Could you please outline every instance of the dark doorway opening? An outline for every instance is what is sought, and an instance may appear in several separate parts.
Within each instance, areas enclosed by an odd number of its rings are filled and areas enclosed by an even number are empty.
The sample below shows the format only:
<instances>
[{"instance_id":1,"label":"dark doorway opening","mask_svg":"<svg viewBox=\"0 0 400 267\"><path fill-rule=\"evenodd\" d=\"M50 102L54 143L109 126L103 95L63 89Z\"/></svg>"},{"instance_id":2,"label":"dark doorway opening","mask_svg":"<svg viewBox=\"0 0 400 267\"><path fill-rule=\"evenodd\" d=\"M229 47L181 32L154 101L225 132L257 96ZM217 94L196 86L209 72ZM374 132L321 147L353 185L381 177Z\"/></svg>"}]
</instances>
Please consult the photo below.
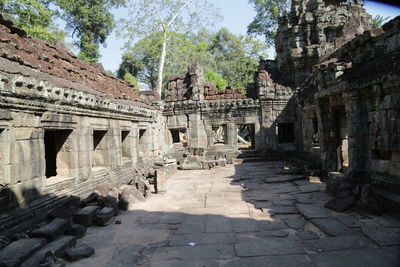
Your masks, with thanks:
<instances>
[{"instance_id":1,"label":"dark doorway opening","mask_svg":"<svg viewBox=\"0 0 400 267\"><path fill-rule=\"evenodd\" d=\"M59 152L62 151L69 136L72 130L45 130L44 136L45 154L46 171L45 172L46 178L57 176L57 169L59 161L69 162L70 161L66 158L65 159L60 157ZM61 156L63 157L68 157L68 153Z\"/></svg>"},{"instance_id":2,"label":"dark doorway opening","mask_svg":"<svg viewBox=\"0 0 400 267\"><path fill-rule=\"evenodd\" d=\"M146 130L144 129L139 129L139 144L143 144L144 142L144 136L146 132Z\"/></svg>"},{"instance_id":3,"label":"dark doorway opening","mask_svg":"<svg viewBox=\"0 0 400 267\"><path fill-rule=\"evenodd\" d=\"M186 129L170 129L173 144L183 144L183 145L187 144L187 133Z\"/></svg>"},{"instance_id":4,"label":"dark doorway opening","mask_svg":"<svg viewBox=\"0 0 400 267\"><path fill-rule=\"evenodd\" d=\"M278 143L293 143L295 142L294 123L279 123L277 124L278 132Z\"/></svg>"},{"instance_id":5,"label":"dark doorway opening","mask_svg":"<svg viewBox=\"0 0 400 267\"><path fill-rule=\"evenodd\" d=\"M238 124L237 127L237 133L238 143L239 149L254 149L255 147L255 129L254 124Z\"/></svg>"}]
</instances>

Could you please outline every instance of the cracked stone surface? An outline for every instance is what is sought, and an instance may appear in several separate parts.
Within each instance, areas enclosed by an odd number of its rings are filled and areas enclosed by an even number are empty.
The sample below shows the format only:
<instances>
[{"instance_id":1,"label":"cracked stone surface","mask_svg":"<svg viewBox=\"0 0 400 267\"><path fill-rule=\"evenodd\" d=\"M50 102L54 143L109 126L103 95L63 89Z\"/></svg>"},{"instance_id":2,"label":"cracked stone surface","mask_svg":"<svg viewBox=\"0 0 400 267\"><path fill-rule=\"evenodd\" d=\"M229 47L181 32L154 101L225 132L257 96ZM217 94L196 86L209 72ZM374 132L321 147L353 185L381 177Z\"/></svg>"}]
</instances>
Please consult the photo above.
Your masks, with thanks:
<instances>
[{"instance_id":1,"label":"cracked stone surface","mask_svg":"<svg viewBox=\"0 0 400 267\"><path fill-rule=\"evenodd\" d=\"M90 227L85 237L79 240L77 244L88 244L97 250L91 258L68 264L68 266L247 266L389 266L400 266L400 241L397 237L400 232L400 224L392 218L360 214L352 212L339 213L323 208L329 196L325 194L323 184L310 182L306 176L300 181L295 173L292 180L286 169L291 165L282 161L258 162L245 161L236 164L205 171L181 171L167 181L167 193L155 195L145 202L136 204L134 211L122 212L118 217L122 224L112 224L106 227Z\"/></svg>"}]
</instances>

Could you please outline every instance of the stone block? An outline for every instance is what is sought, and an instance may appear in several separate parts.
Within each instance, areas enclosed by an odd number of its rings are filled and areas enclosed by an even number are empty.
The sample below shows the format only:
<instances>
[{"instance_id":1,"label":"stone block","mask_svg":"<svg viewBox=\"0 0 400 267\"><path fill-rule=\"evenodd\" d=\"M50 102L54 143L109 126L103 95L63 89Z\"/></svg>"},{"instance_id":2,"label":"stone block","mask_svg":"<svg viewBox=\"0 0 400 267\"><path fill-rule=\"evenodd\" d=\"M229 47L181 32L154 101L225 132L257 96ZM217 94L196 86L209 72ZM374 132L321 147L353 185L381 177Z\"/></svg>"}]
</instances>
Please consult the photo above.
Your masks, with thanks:
<instances>
[{"instance_id":1,"label":"stone block","mask_svg":"<svg viewBox=\"0 0 400 267\"><path fill-rule=\"evenodd\" d=\"M41 238L37 238L31 239L22 238L12 243L0 251L0 266L9 267L15 267L19 266L30 257L47 244L46 239Z\"/></svg>"},{"instance_id":2,"label":"stone block","mask_svg":"<svg viewBox=\"0 0 400 267\"><path fill-rule=\"evenodd\" d=\"M87 258L94 254L95 250L91 247L87 245L82 245L80 246L75 248L71 248L65 252L65 258L69 261L76 261L85 258Z\"/></svg>"},{"instance_id":3,"label":"stone block","mask_svg":"<svg viewBox=\"0 0 400 267\"><path fill-rule=\"evenodd\" d=\"M53 252L56 257L61 257L64 252L76 244L76 238L71 236L60 236L60 237L45 246L37 252L20 266L22 267L26 267L39 266L45 258L47 253L52 252Z\"/></svg>"},{"instance_id":4,"label":"stone block","mask_svg":"<svg viewBox=\"0 0 400 267\"><path fill-rule=\"evenodd\" d=\"M38 238L45 238L49 241L51 241L55 239L59 236L63 234L66 229L69 222L67 219L57 218L55 218L49 223L37 229L36 229L29 233L30 238L31 237Z\"/></svg>"},{"instance_id":5,"label":"stone block","mask_svg":"<svg viewBox=\"0 0 400 267\"><path fill-rule=\"evenodd\" d=\"M68 225L66 230L64 234L66 235L73 236L77 238L82 238L85 234L87 229L85 226L78 224L72 223Z\"/></svg>"},{"instance_id":6,"label":"stone block","mask_svg":"<svg viewBox=\"0 0 400 267\"><path fill-rule=\"evenodd\" d=\"M115 215L115 211L114 208L110 207L105 207L97 211L96 216L96 224L97 224L101 226L105 226L111 223L112 222Z\"/></svg>"},{"instance_id":7,"label":"stone block","mask_svg":"<svg viewBox=\"0 0 400 267\"><path fill-rule=\"evenodd\" d=\"M73 214L73 219L75 222L84 226L87 227L91 226L95 221L96 217L96 211L100 208L97 206L88 206L84 208Z\"/></svg>"}]
</instances>

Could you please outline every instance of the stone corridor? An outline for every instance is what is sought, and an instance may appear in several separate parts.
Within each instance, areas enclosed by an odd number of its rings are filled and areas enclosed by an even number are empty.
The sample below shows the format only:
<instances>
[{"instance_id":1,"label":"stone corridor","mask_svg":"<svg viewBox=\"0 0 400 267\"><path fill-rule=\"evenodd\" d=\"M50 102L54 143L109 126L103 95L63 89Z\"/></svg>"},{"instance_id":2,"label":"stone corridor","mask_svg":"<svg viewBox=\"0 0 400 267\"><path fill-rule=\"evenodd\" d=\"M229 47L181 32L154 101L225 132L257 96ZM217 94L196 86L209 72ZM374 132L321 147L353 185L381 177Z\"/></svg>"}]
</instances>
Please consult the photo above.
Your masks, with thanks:
<instances>
[{"instance_id":1,"label":"stone corridor","mask_svg":"<svg viewBox=\"0 0 400 267\"><path fill-rule=\"evenodd\" d=\"M300 170L282 161L243 161L236 164L205 171L181 171L167 181L167 193L160 195L153 195L151 199L137 204L135 210L120 213L116 222L106 227L91 227L85 236L77 243L91 245L96 251L92 257L67 265L72 266L263 266L381 266L400 266L400 222L390 218L352 213L337 213L323 207L329 196L324 193L325 186L316 178L299 175Z\"/></svg>"}]
</instances>

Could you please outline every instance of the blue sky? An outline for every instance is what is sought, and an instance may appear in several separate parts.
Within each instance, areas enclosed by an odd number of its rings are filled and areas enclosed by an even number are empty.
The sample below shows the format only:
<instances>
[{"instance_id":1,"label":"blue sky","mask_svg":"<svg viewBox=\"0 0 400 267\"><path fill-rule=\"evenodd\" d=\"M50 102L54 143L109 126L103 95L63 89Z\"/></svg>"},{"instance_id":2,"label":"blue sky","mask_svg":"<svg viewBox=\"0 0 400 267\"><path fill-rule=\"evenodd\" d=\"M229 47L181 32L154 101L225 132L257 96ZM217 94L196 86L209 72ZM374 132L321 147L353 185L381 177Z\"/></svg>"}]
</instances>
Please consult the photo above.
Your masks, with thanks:
<instances>
[{"instance_id":1,"label":"blue sky","mask_svg":"<svg viewBox=\"0 0 400 267\"><path fill-rule=\"evenodd\" d=\"M255 13L252 7L247 0L212 0L213 4L220 9L223 19L216 27L218 28L225 27L235 34L246 34L247 26L252 20L255 15ZM106 70L116 71L121 61L122 50L121 49L125 41L116 38L114 33L109 36L106 43L106 47L101 47L101 56L102 54L101 62ZM400 8L387 5L372 1L366 1L365 6L367 12L374 16L378 14L385 17L389 16L393 18L400 15ZM117 19L128 15L125 9L119 9L114 11L115 16Z\"/></svg>"}]
</instances>

